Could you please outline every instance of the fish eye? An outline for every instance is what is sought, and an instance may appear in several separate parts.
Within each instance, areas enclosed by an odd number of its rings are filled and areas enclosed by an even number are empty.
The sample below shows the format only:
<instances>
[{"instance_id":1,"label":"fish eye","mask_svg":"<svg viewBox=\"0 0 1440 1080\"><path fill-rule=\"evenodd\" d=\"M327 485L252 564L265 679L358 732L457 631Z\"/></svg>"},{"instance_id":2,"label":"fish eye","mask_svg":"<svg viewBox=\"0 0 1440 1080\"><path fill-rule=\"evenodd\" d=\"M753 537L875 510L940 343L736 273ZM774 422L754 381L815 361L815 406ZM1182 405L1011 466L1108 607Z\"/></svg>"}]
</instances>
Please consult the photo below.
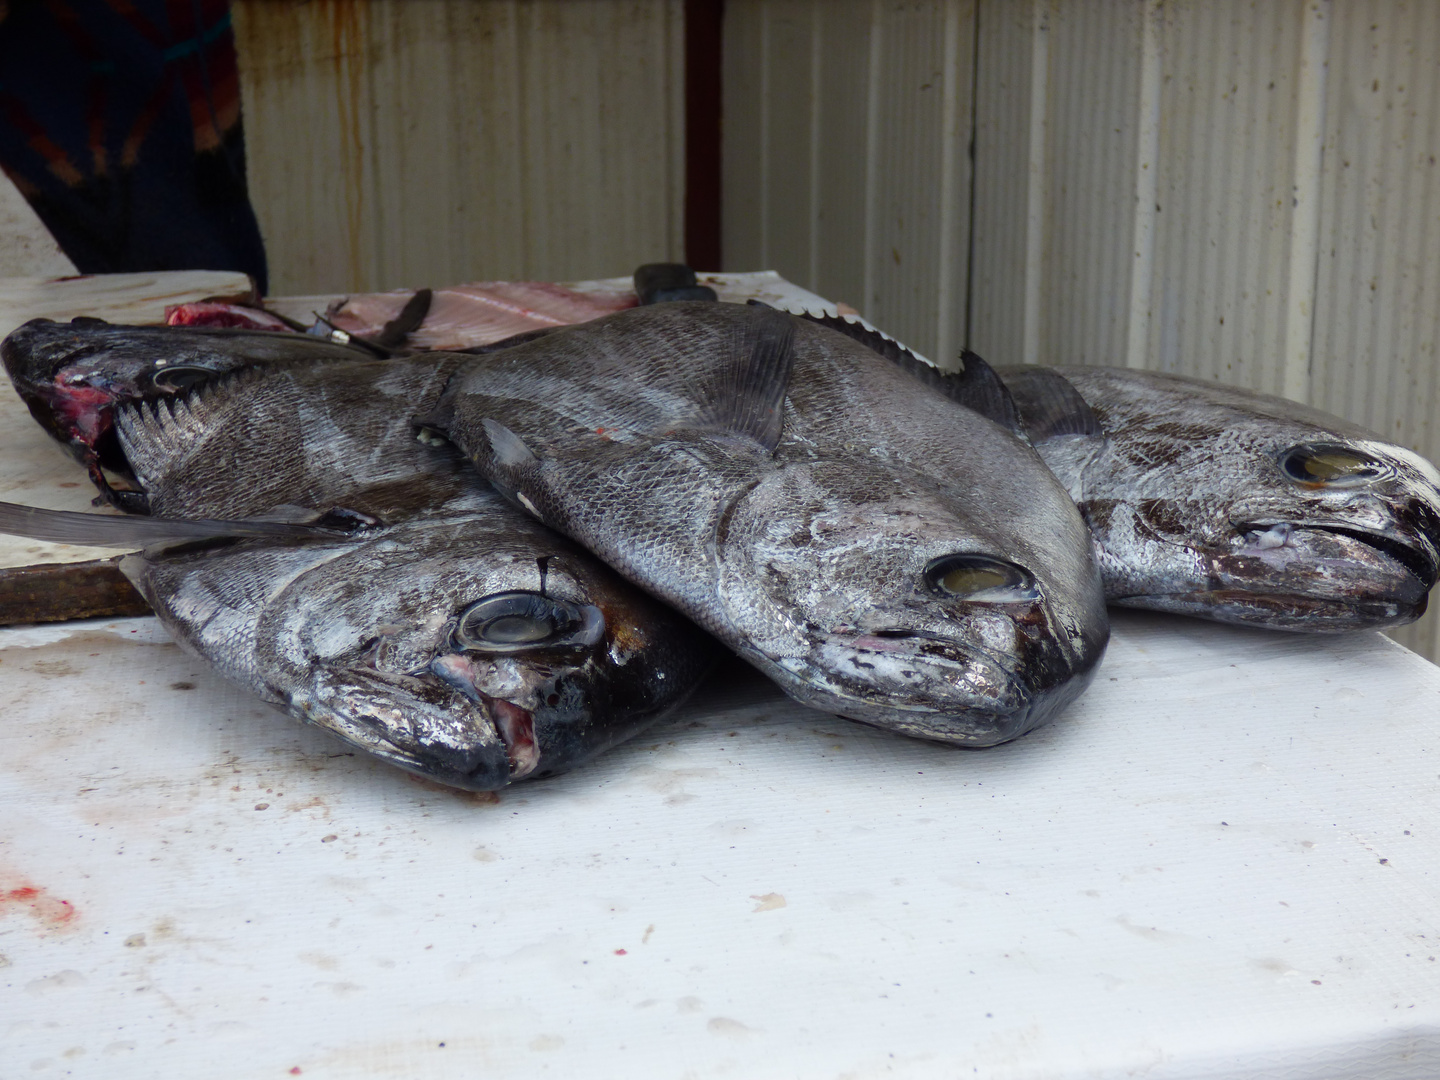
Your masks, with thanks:
<instances>
[{"instance_id":1,"label":"fish eye","mask_svg":"<svg viewBox=\"0 0 1440 1080\"><path fill-rule=\"evenodd\" d=\"M1341 445L1321 444L1296 446L1284 452L1279 459L1280 468L1289 479L1299 483L1340 487L1369 483L1384 477L1389 471L1384 464L1366 455Z\"/></svg>"},{"instance_id":2,"label":"fish eye","mask_svg":"<svg viewBox=\"0 0 1440 1080\"><path fill-rule=\"evenodd\" d=\"M924 571L925 584L935 595L972 602L1005 603L1033 601L1039 597L1038 585L1031 574L1014 563L983 555L955 554L932 560Z\"/></svg>"},{"instance_id":3,"label":"fish eye","mask_svg":"<svg viewBox=\"0 0 1440 1080\"><path fill-rule=\"evenodd\" d=\"M605 626L603 614L594 605L578 605L526 591L513 591L488 596L468 606L459 615L453 636L456 645L462 649L490 652L514 652L537 647L582 647L595 644L603 635Z\"/></svg>"},{"instance_id":4,"label":"fish eye","mask_svg":"<svg viewBox=\"0 0 1440 1080\"><path fill-rule=\"evenodd\" d=\"M152 382L159 389L177 393L185 393L214 377L215 373L202 367L190 365L174 365L158 369L152 376Z\"/></svg>"}]
</instances>

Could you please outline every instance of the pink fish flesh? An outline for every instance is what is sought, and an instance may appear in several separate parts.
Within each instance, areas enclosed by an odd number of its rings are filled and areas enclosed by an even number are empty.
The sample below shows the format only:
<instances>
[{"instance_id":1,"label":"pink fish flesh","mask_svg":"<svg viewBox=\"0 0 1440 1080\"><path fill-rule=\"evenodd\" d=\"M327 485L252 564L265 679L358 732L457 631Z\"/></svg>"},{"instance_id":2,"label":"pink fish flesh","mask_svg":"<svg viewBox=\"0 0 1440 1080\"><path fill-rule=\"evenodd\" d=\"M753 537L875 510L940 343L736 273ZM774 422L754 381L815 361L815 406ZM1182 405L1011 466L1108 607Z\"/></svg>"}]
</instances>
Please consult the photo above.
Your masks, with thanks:
<instances>
[{"instance_id":1,"label":"pink fish flesh","mask_svg":"<svg viewBox=\"0 0 1440 1080\"><path fill-rule=\"evenodd\" d=\"M172 326L203 326L285 331L291 329L285 322L271 314L257 308L223 302L207 301L168 306L165 310L165 324Z\"/></svg>"},{"instance_id":2,"label":"pink fish flesh","mask_svg":"<svg viewBox=\"0 0 1440 1080\"><path fill-rule=\"evenodd\" d=\"M409 346L435 350L459 349L490 344L527 331L584 322L638 305L638 298L630 289L580 292L557 284L541 282L478 282L436 290L425 320L406 340ZM361 337L372 337L398 315L413 293L410 289L391 292L352 296L327 312L327 318L338 328Z\"/></svg>"}]
</instances>

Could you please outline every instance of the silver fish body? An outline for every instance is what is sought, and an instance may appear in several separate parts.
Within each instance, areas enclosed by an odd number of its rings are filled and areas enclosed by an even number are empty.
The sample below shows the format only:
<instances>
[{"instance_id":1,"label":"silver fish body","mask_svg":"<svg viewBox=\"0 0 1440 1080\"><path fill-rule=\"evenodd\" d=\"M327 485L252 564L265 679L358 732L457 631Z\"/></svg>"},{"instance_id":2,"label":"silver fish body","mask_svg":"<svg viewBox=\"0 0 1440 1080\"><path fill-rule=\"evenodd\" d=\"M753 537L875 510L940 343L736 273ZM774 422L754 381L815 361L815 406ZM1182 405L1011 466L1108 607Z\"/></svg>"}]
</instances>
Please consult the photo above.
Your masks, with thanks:
<instances>
[{"instance_id":1,"label":"silver fish body","mask_svg":"<svg viewBox=\"0 0 1440 1080\"><path fill-rule=\"evenodd\" d=\"M838 334L779 313L723 304L671 303L618 314L475 360L459 370L431 422L457 441L503 492L702 624L801 702L909 735L972 746L1004 743L1052 717L1086 686L1109 638L1102 592L1088 534L1071 501L1031 449L1005 430L920 385L899 368Z\"/></svg>"},{"instance_id":2,"label":"silver fish body","mask_svg":"<svg viewBox=\"0 0 1440 1080\"><path fill-rule=\"evenodd\" d=\"M1052 369L1073 387L1098 422L1098 433L1031 433L1037 450L1073 496L1095 537L1110 603L1288 630L1330 632L1401 625L1422 615L1440 561L1440 473L1428 460L1356 425L1291 401L1184 377L1122 369L1071 367ZM1024 419L1048 411L1034 368L999 369Z\"/></svg>"},{"instance_id":3,"label":"silver fish body","mask_svg":"<svg viewBox=\"0 0 1440 1080\"><path fill-rule=\"evenodd\" d=\"M178 518L275 516L350 525L353 536L206 541L153 546L121 564L180 644L264 698L381 759L446 784L482 790L567 771L636 733L684 701L718 654L713 642L674 612L639 592L586 552L512 508L481 480L452 446L419 443L409 420L412 411L433 405L459 357L293 367L244 374L184 398L129 406L117 414L118 442L156 513Z\"/></svg>"}]
</instances>

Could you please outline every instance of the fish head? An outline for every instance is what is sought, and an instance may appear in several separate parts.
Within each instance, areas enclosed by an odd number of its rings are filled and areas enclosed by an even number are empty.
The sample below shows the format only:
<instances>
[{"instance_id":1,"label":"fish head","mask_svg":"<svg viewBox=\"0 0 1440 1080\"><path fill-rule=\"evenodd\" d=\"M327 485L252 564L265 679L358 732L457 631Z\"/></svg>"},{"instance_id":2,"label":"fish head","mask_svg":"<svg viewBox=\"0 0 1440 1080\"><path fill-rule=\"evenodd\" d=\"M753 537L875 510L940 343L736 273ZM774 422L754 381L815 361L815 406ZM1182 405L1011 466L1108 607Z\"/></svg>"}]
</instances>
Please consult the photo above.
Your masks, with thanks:
<instances>
[{"instance_id":1,"label":"fish head","mask_svg":"<svg viewBox=\"0 0 1440 1080\"><path fill-rule=\"evenodd\" d=\"M367 354L288 331L226 329L202 327L152 327L112 324L98 318L78 317L66 323L39 318L28 321L0 342L0 356L14 385L36 420L99 478L101 468L125 478L125 463L116 443L113 422L115 408L128 402L162 400L185 395L220 376L249 367L323 359L365 359Z\"/></svg>"},{"instance_id":2,"label":"fish head","mask_svg":"<svg viewBox=\"0 0 1440 1080\"><path fill-rule=\"evenodd\" d=\"M1040 544L1018 542L962 509L931 481L849 461L795 463L773 473L741 495L721 521L717 545L721 603L728 617L751 644L746 657L786 685L791 696L907 734L972 746L988 746L1010 740L1045 722L1085 688L1109 638L1101 586L1085 527L1061 491L1069 549L1058 556Z\"/></svg>"},{"instance_id":3,"label":"fish head","mask_svg":"<svg viewBox=\"0 0 1440 1080\"><path fill-rule=\"evenodd\" d=\"M247 542L197 558L186 554L161 556L201 582L168 581L149 566L139 577L158 613L198 652L221 663L235 648L235 633L216 635L215 594L247 579L276 581L260 599L240 595L226 605L231 621L249 622L253 648L239 676L296 714L369 753L416 774L458 787L483 790L566 771L626 738L682 700L714 658L710 641L668 609L640 595L593 559L487 496L495 504L472 518L411 521L356 540L309 545L297 572L277 573L281 558L300 558L271 545Z\"/></svg>"},{"instance_id":4,"label":"fish head","mask_svg":"<svg viewBox=\"0 0 1440 1080\"><path fill-rule=\"evenodd\" d=\"M108 432L110 410L121 401L164 397L180 393L236 367L236 359L210 346L192 332L177 331L170 339L180 351L158 349L153 329L114 325L100 319L79 317L66 324L42 318L30 320L10 334L0 347L8 373L36 417L51 434L77 451L92 447Z\"/></svg>"},{"instance_id":5,"label":"fish head","mask_svg":"<svg viewBox=\"0 0 1440 1080\"><path fill-rule=\"evenodd\" d=\"M1440 472L1428 461L1405 448L1377 440L1323 432L1303 432L1297 441L1271 439L1255 450L1256 482L1230 505L1231 550L1214 558L1214 574L1224 588L1264 594L1270 591L1299 598L1307 629L1399 625L1422 616L1440 570Z\"/></svg>"},{"instance_id":6,"label":"fish head","mask_svg":"<svg viewBox=\"0 0 1440 1080\"><path fill-rule=\"evenodd\" d=\"M1108 480L1087 484L1083 508L1103 547L1124 553L1110 594L1115 602L1285 629L1325 632L1402 625L1422 615L1440 567L1440 472L1423 457L1333 417L1291 402L1211 387L1190 391L1187 383L1167 410L1156 409L1143 425L1121 426L1109 438Z\"/></svg>"}]
</instances>

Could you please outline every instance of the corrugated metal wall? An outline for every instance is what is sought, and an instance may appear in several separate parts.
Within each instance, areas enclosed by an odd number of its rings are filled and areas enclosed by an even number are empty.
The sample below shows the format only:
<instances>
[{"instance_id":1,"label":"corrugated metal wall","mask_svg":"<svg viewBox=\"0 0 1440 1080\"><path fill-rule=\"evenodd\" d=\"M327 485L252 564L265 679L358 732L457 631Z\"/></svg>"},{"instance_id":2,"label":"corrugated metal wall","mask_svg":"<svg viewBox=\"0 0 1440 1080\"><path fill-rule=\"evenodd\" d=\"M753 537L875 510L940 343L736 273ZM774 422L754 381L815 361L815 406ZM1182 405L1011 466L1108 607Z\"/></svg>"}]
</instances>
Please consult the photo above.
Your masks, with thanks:
<instances>
[{"instance_id":1,"label":"corrugated metal wall","mask_svg":"<svg viewBox=\"0 0 1440 1080\"><path fill-rule=\"evenodd\" d=\"M1431 0L844 0L729 0L726 38L725 255L728 268L771 266L804 286L857 305L870 319L943 362L964 342L997 363L1038 362L1126 365L1178 372L1307 400L1440 460L1440 53L1440 5ZM1440 612L1394 636L1440 661Z\"/></svg>"},{"instance_id":2,"label":"corrugated metal wall","mask_svg":"<svg viewBox=\"0 0 1440 1080\"><path fill-rule=\"evenodd\" d=\"M861 308L888 330L931 350L952 351L963 338L970 199L969 137L975 17L971 0L948 3L873 3L868 0L788 0L726 4L723 251L727 267L773 268L820 294Z\"/></svg>"},{"instance_id":3,"label":"corrugated metal wall","mask_svg":"<svg viewBox=\"0 0 1440 1080\"><path fill-rule=\"evenodd\" d=\"M418 286L481 279L573 279L613 276L643 262L683 257L683 0L430 0L316 0L304 4L235 0L234 15L241 71L250 189L267 247L273 294L305 294Z\"/></svg>"}]
</instances>

